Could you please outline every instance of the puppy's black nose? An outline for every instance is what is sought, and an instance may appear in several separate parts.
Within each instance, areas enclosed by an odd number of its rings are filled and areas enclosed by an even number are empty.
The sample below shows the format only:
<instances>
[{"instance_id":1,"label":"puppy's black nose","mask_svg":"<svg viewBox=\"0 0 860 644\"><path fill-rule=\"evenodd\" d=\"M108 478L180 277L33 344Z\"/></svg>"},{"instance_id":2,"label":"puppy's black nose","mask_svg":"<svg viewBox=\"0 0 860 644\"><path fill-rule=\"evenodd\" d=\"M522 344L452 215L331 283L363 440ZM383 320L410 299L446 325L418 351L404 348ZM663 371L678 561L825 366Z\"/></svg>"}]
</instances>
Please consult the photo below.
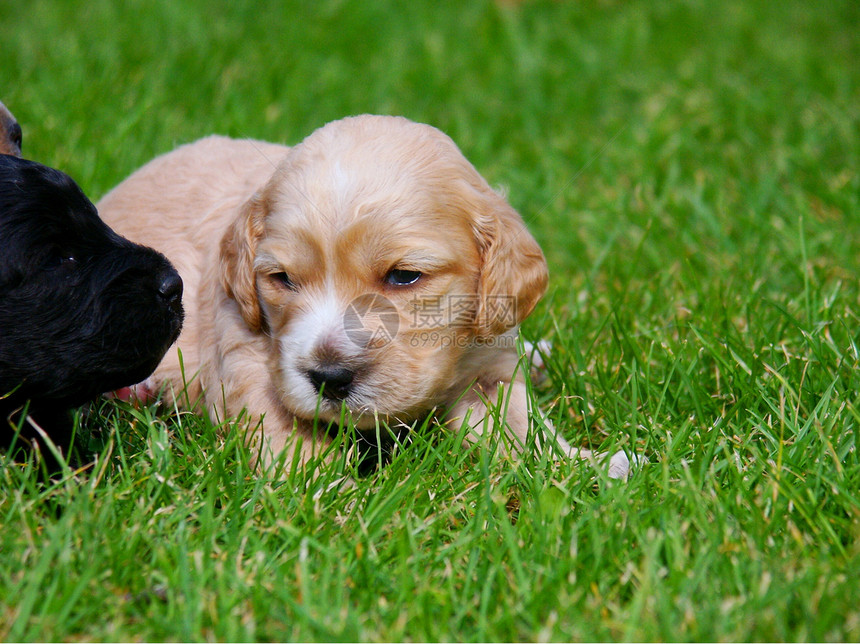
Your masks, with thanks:
<instances>
[{"instance_id":1,"label":"puppy's black nose","mask_svg":"<svg viewBox=\"0 0 860 644\"><path fill-rule=\"evenodd\" d=\"M324 397L331 400L342 400L348 396L355 375L353 371L342 367L330 366L325 366L318 369L309 370L307 373L310 380L318 392L321 391Z\"/></svg>"},{"instance_id":2,"label":"puppy's black nose","mask_svg":"<svg viewBox=\"0 0 860 644\"><path fill-rule=\"evenodd\" d=\"M171 270L162 274L158 286L158 291L159 295L171 309L176 309L181 306L181 299L183 291L183 284L181 279L177 272Z\"/></svg>"}]
</instances>

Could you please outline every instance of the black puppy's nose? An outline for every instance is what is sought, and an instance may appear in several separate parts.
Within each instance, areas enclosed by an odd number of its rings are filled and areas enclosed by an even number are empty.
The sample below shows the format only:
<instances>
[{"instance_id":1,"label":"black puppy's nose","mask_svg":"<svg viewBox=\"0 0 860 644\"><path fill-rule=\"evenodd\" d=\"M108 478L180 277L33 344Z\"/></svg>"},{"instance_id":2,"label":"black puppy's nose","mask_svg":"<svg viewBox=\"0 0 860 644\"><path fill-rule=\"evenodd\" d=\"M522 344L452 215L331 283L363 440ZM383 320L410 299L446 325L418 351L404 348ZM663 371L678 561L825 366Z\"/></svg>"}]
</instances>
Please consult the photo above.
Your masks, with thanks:
<instances>
[{"instance_id":1,"label":"black puppy's nose","mask_svg":"<svg viewBox=\"0 0 860 644\"><path fill-rule=\"evenodd\" d=\"M355 374L353 371L342 367L332 366L325 366L318 369L309 370L307 374L311 382L319 393L321 390L323 396L331 400L341 400L348 397Z\"/></svg>"},{"instance_id":2,"label":"black puppy's nose","mask_svg":"<svg viewBox=\"0 0 860 644\"><path fill-rule=\"evenodd\" d=\"M167 303L170 308L175 309L181 305L181 299L183 291L183 284L179 275L174 271L169 271L162 274L158 287L158 292L160 297Z\"/></svg>"}]
</instances>

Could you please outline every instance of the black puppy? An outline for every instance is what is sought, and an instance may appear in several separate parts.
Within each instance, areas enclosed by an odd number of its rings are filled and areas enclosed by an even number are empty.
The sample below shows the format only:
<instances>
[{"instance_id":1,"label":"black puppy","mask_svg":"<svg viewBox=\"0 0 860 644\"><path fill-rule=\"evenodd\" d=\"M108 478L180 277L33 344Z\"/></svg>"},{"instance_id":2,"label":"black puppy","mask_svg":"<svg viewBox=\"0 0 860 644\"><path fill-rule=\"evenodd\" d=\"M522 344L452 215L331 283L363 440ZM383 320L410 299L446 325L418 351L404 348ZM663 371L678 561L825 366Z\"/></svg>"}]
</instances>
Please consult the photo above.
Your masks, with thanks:
<instances>
[{"instance_id":1,"label":"black puppy","mask_svg":"<svg viewBox=\"0 0 860 644\"><path fill-rule=\"evenodd\" d=\"M13 116L1 101L0 103L0 153L20 156L22 145L22 131L20 126Z\"/></svg>"},{"instance_id":2,"label":"black puppy","mask_svg":"<svg viewBox=\"0 0 860 644\"><path fill-rule=\"evenodd\" d=\"M0 443L8 447L20 427L19 446L41 441L34 425L41 427L58 447L67 451L72 427L70 410L105 392L136 383L148 376L177 337L182 323L182 282L177 272L161 254L120 237L99 218L95 207L68 175L37 163L0 154Z\"/></svg>"}]
</instances>

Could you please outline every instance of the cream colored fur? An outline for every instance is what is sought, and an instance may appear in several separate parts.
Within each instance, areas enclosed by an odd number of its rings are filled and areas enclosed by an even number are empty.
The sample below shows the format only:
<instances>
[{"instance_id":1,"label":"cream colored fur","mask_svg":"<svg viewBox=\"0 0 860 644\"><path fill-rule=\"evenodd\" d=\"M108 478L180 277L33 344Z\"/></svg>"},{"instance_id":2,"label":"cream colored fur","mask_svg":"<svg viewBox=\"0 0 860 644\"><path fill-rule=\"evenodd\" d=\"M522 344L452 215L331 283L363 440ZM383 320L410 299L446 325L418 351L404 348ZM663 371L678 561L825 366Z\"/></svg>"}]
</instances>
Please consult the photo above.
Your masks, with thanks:
<instances>
[{"instance_id":1,"label":"cream colored fur","mask_svg":"<svg viewBox=\"0 0 860 644\"><path fill-rule=\"evenodd\" d=\"M185 282L186 323L178 341L189 389L181 395L183 377L177 352L171 350L151 378L139 386L140 394L162 390L181 404L201 400L214 420L243 416L251 428L262 424L262 442L257 443L265 463L301 441L300 459L306 459L324 438L313 436L314 418L338 421L341 403L320 398L307 380L307 373L321 364L346 365L357 373L352 393L343 401L357 428L372 428L378 420L407 424L433 413L457 428L465 417L478 434L491 422L484 401L496 402L501 386L507 399L506 429L516 444L525 442L529 427L528 397L522 377L514 377L519 358L513 344L517 326L531 311L546 289L547 269L543 254L516 212L489 186L446 135L431 127L396 117L360 116L330 123L293 148L256 141L209 137L155 159L122 182L97 205L104 220L124 236L162 251L174 264ZM362 345L351 340L342 320L349 304L368 294L384 297L396 311L398 332L390 342ZM393 268L422 274L414 285L391 285L387 280ZM459 313L431 319L427 312L456 300ZM501 301L512 308L498 316L491 309ZM561 440L564 453L577 453Z\"/></svg>"}]
</instances>

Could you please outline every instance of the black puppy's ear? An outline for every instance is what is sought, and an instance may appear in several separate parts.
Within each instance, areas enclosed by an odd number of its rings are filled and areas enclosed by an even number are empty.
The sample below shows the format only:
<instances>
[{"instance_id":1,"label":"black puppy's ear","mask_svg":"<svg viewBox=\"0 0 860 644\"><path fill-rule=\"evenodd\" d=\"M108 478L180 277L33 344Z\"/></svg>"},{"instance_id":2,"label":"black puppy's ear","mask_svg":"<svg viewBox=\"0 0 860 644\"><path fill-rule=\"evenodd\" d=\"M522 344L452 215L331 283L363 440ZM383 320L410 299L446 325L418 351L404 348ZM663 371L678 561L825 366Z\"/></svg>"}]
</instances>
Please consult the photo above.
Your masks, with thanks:
<instances>
[{"instance_id":1,"label":"black puppy's ear","mask_svg":"<svg viewBox=\"0 0 860 644\"><path fill-rule=\"evenodd\" d=\"M0 154L5 154L20 157L22 148L22 131L20 126L11 113L1 101L0 104Z\"/></svg>"},{"instance_id":2,"label":"black puppy's ear","mask_svg":"<svg viewBox=\"0 0 860 644\"><path fill-rule=\"evenodd\" d=\"M262 316L258 298L254 265L257 245L264 232L264 220L267 209L267 200L261 193L256 193L241 208L238 216L225 233L220 245L221 265L220 278L222 286L226 293L237 302L242 316L249 328L256 332L262 330Z\"/></svg>"}]
</instances>

